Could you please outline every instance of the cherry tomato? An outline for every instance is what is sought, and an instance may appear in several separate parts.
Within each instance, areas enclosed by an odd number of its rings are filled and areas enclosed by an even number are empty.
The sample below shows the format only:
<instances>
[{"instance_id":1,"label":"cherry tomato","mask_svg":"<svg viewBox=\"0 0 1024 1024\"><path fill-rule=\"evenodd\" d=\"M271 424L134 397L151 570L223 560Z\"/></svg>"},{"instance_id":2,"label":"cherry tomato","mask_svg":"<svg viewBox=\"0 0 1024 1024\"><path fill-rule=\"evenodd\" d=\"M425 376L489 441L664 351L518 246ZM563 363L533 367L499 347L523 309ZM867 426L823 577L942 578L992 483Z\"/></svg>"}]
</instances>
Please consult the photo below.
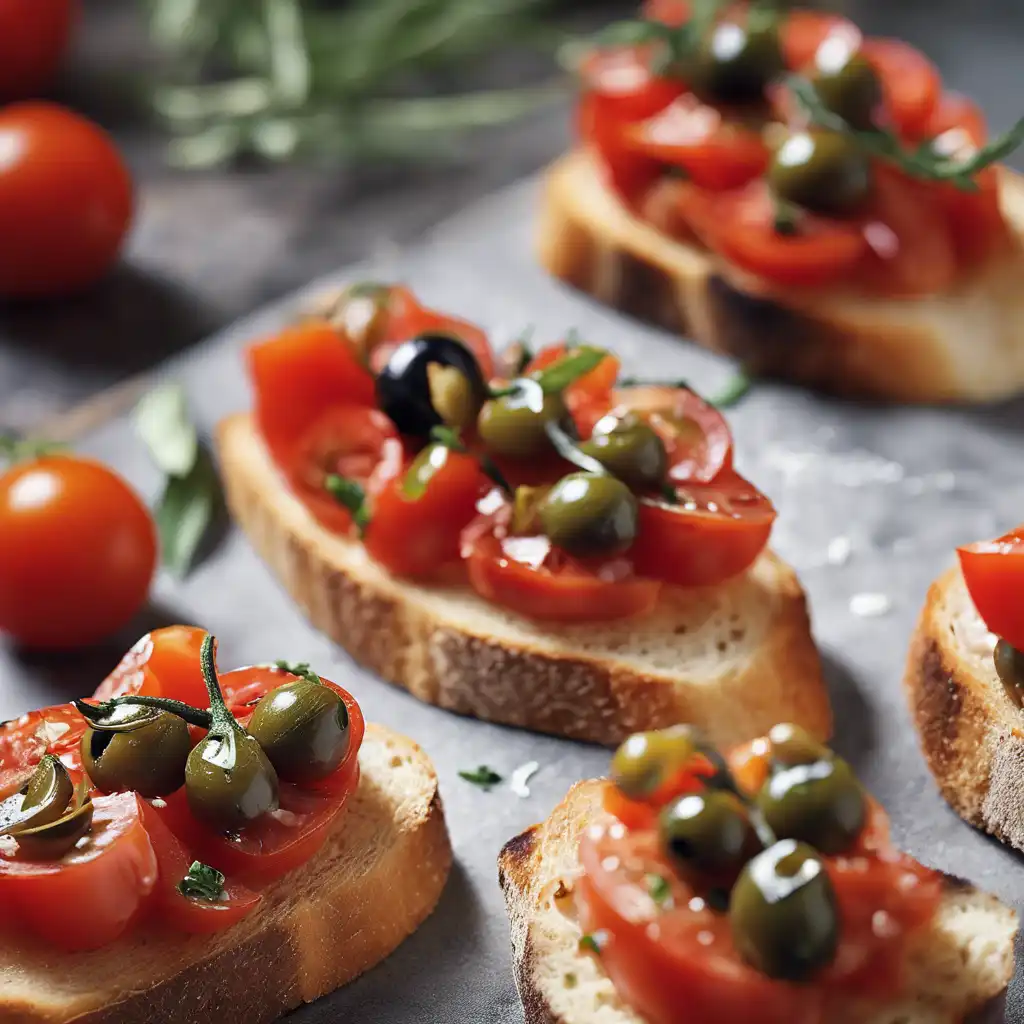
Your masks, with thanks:
<instances>
[{"instance_id":1,"label":"cherry tomato","mask_svg":"<svg viewBox=\"0 0 1024 1024\"><path fill-rule=\"evenodd\" d=\"M796 10L789 13L782 28L782 45L786 64L792 70L802 70L812 63L822 43L831 36L838 33L850 42L850 50L858 49L861 33L849 20L839 16L808 10Z\"/></svg>"},{"instance_id":2,"label":"cherry tomato","mask_svg":"<svg viewBox=\"0 0 1024 1024\"><path fill-rule=\"evenodd\" d=\"M47 648L72 648L100 640L127 622L144 603L156 564L157 542L153 521L143 503L119 476L98 462L68 455L53 455L13 465L0 479L0 628L28 646Z\"/></svg>"},{"instance_id":3,"label":"cherry tomato","mask_svg":"<svg viewBox=\"0 0 1024 1024\"><path fill-rule=\"evenodd\" d=\"M77 10L75 0L0 0L0 97L7 100L27 98L45 89L52 80L67 49Z\"/></svg>"},{"instance_id":4,"label":"cherry tomato","mask_svg":"<svg viewBox=\"0 0 1024 1024\"><path fill-rule=\"evenodd\" d=\"M967 589L982 620L990 631L1019 650L1024 650L1024 605L1018 600L1024 575L1024 528L1018 528L995 540L978 542L958 549L959 559Z\"/></svg>"},{"instance_id":5,"label":"cherry tomato","mask_svg":"<svg viewBox=\"0 0 1024 1024\"><path fill-rule=\"evenodd\" d=\"M766 546L777 513L767 498L740 477L724 472L713 484L685 484L677 489L678 504L672 505L641 498L638 537L628 553L638 574L672 584L689 587L717 585L743 572L751 566Z\"/></svg>"},{"instance_id":6,"label":"cherry tomato","mask_svg":"<svg viewBox=\"0 0 1024 1024\"><path fill-rule=\"evenodd\" d=\"M650 20L655 20L671 26L680 26L689 21L692 11L689 0L646 0L643 6L643 18Z\"/></svg>"},{"instance_id":7,"label":"cherry tomato","mask_svg":"<svg viewBox=\"0 0 1024 1024\"><path fill-rule=\"evenodd\" d=\"M636 151L663 163L683 168L689 180L699 187L717 191L737 188L762 175L767 169L770 157L769 151L760 134L725 120L719 110L703 103L691 94L678 98L650 119L625 127L626 140Z\"/></svg>"},{"instance_id":8,"label":"cherry tomato","mask_svg":"<svg viewBox=\"0 0 1024 1024\"><path fill-rule=\"evenodd\" d=\"M621 364L617 357L609 353L592 371L580 378L563 391L563 398L567 408L583 438L589 437L595 424L609 410L610 396L618 377ZM552 365L565 356L568 350L566 345L561 344L548 347L538 352L526 369L526 373L534 373Z\"/></svg>"},{"instance_id":9,"label":"cherry tomato","mask_svg":"<svg viewBox=\"0 0 1024 1024\"><path fill-rule=\"evenodd\" d=\"M896 128L902 133L911 137L919 135L934 111L942 89L941 78L937 69L920 51L906 43L892 39L866 39L860 50L878 73L881 79L886 109Z\"/></svg>"},{"instance_id":10,"label":"cherry tomato","mask_svg":"<svg viewBox=\"0 0 1024 1024\"><path fill-rule=\"evenodd\" d=\"M420 493L416 494L408 473L392 478L376 497L364 539L368 553L395 575L417 577L430 576L447 564L458 560L461 530L475 517L477 502L488 488L488 483L475 456L454 452L441 446L432 446L429 468Z\"/></svg>"},{"instance_id":11,"label":"cherry tomato","mask_svg":"<svg viewBox=\"0 0 1024 1024\"><path fill-rule=\"evenodd\" d=\"M500 540L492 532L476 529L476 523L466 533L463 549L471 585L485 599L532 619L565 622L609 621L637 616L651 610L657 602L661 584L652 579L643 579L630 574L628 563L584 565L554 548L545 537L519 537Z\"/></svg>"},{"instance_id":12,"label":"cherry tomato","mask_svg":"<svg viewBox=\"0 0 1024 1024\"><path fill-rule=\"evenodd\" d=\"M262 436L274 454L284 455L323 414L335 406L348 405L371 407L375 404L375 390L372 376L358 361L352 349L327 322L313 321L286 329L270 339L251 346L248 351L248 364L255 392L255 417Z\"/></svg>"},{"instance_id":13,"label":"cherry tomato","mask_svg":"<svg viewBox=\"0 0 1024 1024\"><path fill-rule=\"evenodd\" d=\"M57 948L70 951L94 950L112 942L126 930L138 914L157 881L157 860L142 818L142 802L136 794L128 793L93 798L94 814L90 837L57 861L32 861L0 854L0 905L10 906L20 923Z\"/></svg>"},{"instance_id":14,"label":"cherry tomato","mask_svg":"<svg viewBox=\"0 0 1024 1024\"><path fill-rule=\"evenodd\" d=\"M96 282L115 262L133 215L133 189L130 175L110 137L99 127L76 114L50 103L16 103L0 110L0 237L0 296L7 298L45 297L78 291Z\"/></svg>"},{"instance_id":15,"label":"cherry tomato","mask_svg":"<svg viewBox=\"0 0 1024 1024\"><path fill-rule=\"evenodd\" d=\"M94 699L102 701L128 694L141 694L178 700L200 708L209 707L208 696L200 665L200 653L207 631L197 627L175 625L155 630L143 636L123 658L119 664L94 692Z\"/></svg>"},{"instance_id":16,"label":"cherry tomato","mask_svg":"<svg viewBox=\"0 0 1024 1024\"><path fill-rule=\"evenodd\" d=\"M30 766L38 763L44 754L51 753L62 758L68 755L73 755L72 767L78 767L76 762L80 740L87 727L86 721L73 705L67 704L30 712L0 725L0 765L5 768Z\"/></svg>"}]
</instances>

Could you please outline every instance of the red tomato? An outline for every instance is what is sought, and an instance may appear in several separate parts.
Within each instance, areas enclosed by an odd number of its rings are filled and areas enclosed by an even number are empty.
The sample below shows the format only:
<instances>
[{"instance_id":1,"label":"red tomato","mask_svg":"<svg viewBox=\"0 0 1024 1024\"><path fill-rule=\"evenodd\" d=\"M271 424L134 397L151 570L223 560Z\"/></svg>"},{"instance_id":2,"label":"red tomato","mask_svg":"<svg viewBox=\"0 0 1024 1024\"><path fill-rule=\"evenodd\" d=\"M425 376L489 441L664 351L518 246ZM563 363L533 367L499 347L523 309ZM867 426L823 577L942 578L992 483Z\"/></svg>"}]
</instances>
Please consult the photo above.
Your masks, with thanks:
<instances>
[{"instance_id":1,"label":"red tomato","mask_svg":"<svg viewBox=\"0 0 1024 1024\"><path fill-rule=\"evenodd\" d=\"M137 795L129 793L94 797L94 818L89 839L57 861L31 861L0 855L0 904L10 906L20 923L59 949L73 951L97 949L113 941L130 926L157 882L157 861L142 819L142 802Z\"/></svg>"},{"instance_id":2,"label":"red tomato","mask_svg":"<svg viewBox=\"0 0 1024 1024\"><path fill-rule=\"evenodd\" d=\"M677 488L678 506L641 498L638 536L629 554L637 574L677 585L690 587L717 585L747 570L765 548L777 513L766 497L736 474L723 474L712 484L687 484Z\"/></svg>"},{"instance_id":3,"label":"red tomato","mask_svg":"<svg viewBox=\"0 0 1024 1024\"><path fill-rule=\"evenodd\" d=\"M488 483L475 456L454 452L438 444L430 448L429 468L423 471L428 474L420 494L411 497L409 471L390 480L374 500L370 523L365 532L364 541L368 553L395 575L418 577L429 576L447 564L458 560L461 530L475 517L477 501L488 488Z\"/></svg>"},{"instance_id":4,"label":"red tomato","mask_svg":"<svg viewBox=\"0 0 1024 1024\"><path fill-rule=\"evenodd\" d=\"M6 99L27 98L45 89L53 78L67 48L77 12L76 0L0 0L0 97Z\"/></svg>"},{"instance_id":5,"label":"red tomato","mask_svg":"<svg viewBox=\"0 0 1024 1024\"><path fill-rule=\"evenodd\" d=\"M249 369L255 392L255 417L263 438L275 454L282 455L326 412L336 406L348 405L372 407L375 402L374 379L358 361L351 348L327 322L315 321L288 328L268 340L252 345L248 351Z\"/></svg>"},{"instance_id":6,"label":"red tomato","mask_svg":"<svg viewBox=\"0 0 1024 1024\"><path fill-rule=\"evenodd\" d=\"M0 110L0 234L0 296L7 298L45 297L76 292L96 282L115 262L132 218L134 201L131 177L110 137L99 127L76 114L52 104L37 102L13 104Z\"/></svg>"},{"instance_id":7,"label":"red tomato","mask_svg":"<svg viewBox=\"0 0 1024 1024\"><path fill-rule=\"evenodd\" d=\"M144 504L119 476L98 462L69 455L53 455L13 465L0 478L0 629L31 647L68 649L98 641L125 624L144 603L156 565L157 541L153 520Z\"/></svg>"},{"instance_id":8,"label":"red tomato","mask_svg":"<svg viewBox=\"0 0 1024 1024\"><path fill-rule=\"evenodd\" d=\"M37 764L47 752L63 758L70 754L77 761L79 744L87 726L84 718L72 704L66 704L28 713L0 726L0 768L18 768Z\"/></svg>"},{"instance_id":9,"label":"red tomato","mask_svg":"<svg viewBox=\"0 0 1024 1024\"><path fill-rule=\"evenodd\" d=\"M866 39L860 50L881 77L886 109L896 128L902 133L912 137L919 136L934 111L942 89L941 78L937 69L920 51L906 43L892 39Z\"/></svg>"},{"instance_id":10,"label":"red tomato","mask_svg":"<svg viewBox=\"0 0 1024 1024\"><path fill-rule=\"evenodd\" d=\"M571 559L550 545L546 537L511 538L501 541L492 533L471 529L467 531L463 550L472 587L486 599L531 619L566 622L608 621L632 617L650 611L657 601L661 585L652 579L641 579L628 573L628 563L592 567ZM531 548L529 560L523 556L524 549Z\"/></svg>"},{"instance_id":11,"label":"red tomato","mask_svg":"<svg viewBox=\"0 0 1024 1024\"><path fill-rule=\"evenodd\" d=\"M1024 650L1024 604L1020 603L1021 582L1024 578L1024 528L1018 528L995 540L974 543L958 549L958 555L966 586L980 617L991 632L1019 650Z\"/></svg>"},{"instance_id":12,"label":"red tomato","mask_svg":"<svg viewBox=\"0 0 1024 1024\"><path fill-rule=\"evenodd\" d=\"M679 98L649 119L626 128L625 135L628 143L640 153L664 163L683 168L689 180L699 187L717 191L737 188L762 175L767 169L770 157L769 151L760 134L725 120L721 112L689 94Z\"/></svg>"},{"instance_id":13,"label":"red tomato","mask_svg":"<svg viewBox=\"0 0 1024 1024\"><path fill-rule=\"evenodd\" d=\"M787 66L792 70L802 70L812 63L822 43L834 33L840 33L851 42L851 49L857 49L860 32L851 22L839 16L806 10L795 10L788 15L782 30L782 45Z\"/></svg>"},{"instance_id":14,"label":"red tomato","mask_svg":"<svg viewBox=\"0 0 1024 1024\"><path fill-rule=\"evenodd\" d=\"M668 454L670 480L678 484L694 481L706 483L713 480L722 472L732 468L732 435L722 413L690 389L665 386L644 386L617 390L612 398L616 407L633 411L641 415L660 436Z\"/></svg>"},{"instance_id":15,"label":"red tomato","mask_svg":"<svg viewBox=\"0 0 1024 1024\"><path fill-rule=\"evenodd\" d=\"M246 916L263 899L259 894L230 879L225 879L224 900L210 901L193 899L181 893L178 886L187 874L195 858L180 840L175 837L152 806L144 801L141 804L144 823L155 853L158 869L158 880L151 906L161 922L176 930L190 934L208 934L228 928Z\"/></svg>"},{"instance_id":16,"label":"red tomato","mask_svg":"<svg viewBox=\"0 0 1024 1024\"><path fill-rule=\"evenodd\" d=\"M611 392L618 378L621 365L617 357L610 353L591 371L570 385L563 393L564 402L583 438L589 437L596 422L609 410ZM561 344L541 349L526 368L526 372L531 374L544 369L557 362L567 354L567 345Z\"/></svg>"},{"instance_id":17,"label":"red tomato","mask_svg":"<svg viewBox=\"0 0 1024 1024\"><path fill-rule=\"evenodd\" d=\"M646 0L643 6L643 17L649 20L655 20L673 26L680 26L689 21L692 12L689 0Z\"/></svg>"},{"instance_id":18,"label":"red tomato","mask_svg":"<svg viewBox=\"0 0 1024 1024\"><path fill-rule=\"evenodd\" d=\"M921 133L921 138L927 139L939 137L947 133L957 133L957 137L951 137L937 147L946 155L952 156L966 148L983 146L988 137L988 128L985 114L979 105L964 95L954 92L944 92L940 97Z\"/></svg>"},{"instance_id":19,"label":"red tomato","mask_svg":"<svg viewBox=\"0 0 1024 1024\"><path fill-rule=\"evenodd\" d=\"M100 685L94 693L94 698L101 701L128 694L142 694L179 700L200 708L208 708L208 697L200 666L200 650L207 631L197 627L177 625L158 629L142 637L124 657L116 668Z\"/></svg>"}]
</instances>

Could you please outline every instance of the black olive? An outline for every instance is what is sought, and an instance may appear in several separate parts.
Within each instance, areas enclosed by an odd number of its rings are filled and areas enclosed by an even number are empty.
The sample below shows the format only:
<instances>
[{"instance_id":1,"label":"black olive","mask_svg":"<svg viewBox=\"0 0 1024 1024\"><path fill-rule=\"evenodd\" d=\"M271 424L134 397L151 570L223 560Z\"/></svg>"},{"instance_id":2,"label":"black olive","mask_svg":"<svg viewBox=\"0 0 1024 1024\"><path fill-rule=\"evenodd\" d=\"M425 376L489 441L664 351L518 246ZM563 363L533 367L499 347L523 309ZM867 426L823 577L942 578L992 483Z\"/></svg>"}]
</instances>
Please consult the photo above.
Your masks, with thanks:
<instances>
[{"instance_id":1,"label":"black olive","mask_svg":"<svg viewBox=\"0 0 1024 1024\"><path fill-rule=\"evenodd\" d=\"M399 431L410 436L426 438L434 427L446 425L458 428L466 426L475 418L487 395L487 387L476 359L470 350L459 340L443 334L422 334L398 346L376 379L376 396L379 407L395 424Z\"/></svg>"}]
</instances>

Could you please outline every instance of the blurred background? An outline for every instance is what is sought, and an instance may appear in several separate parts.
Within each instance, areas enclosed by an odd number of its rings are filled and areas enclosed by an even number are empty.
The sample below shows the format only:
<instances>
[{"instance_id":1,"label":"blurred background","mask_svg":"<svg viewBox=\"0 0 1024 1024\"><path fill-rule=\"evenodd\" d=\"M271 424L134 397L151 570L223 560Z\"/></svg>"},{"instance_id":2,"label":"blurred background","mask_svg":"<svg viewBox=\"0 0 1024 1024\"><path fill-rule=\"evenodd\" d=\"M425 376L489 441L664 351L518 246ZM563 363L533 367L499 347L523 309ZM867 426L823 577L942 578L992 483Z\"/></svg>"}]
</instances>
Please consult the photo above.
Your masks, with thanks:
<instances>
[{"instance_id":1,"label":"blurred background","mask_svg":"<svg viewBox=\"0 0 1024 1024\"><path fill-rule=\"evenodd\" d=\"M566 145L569 120L567 77L554 60L560 44L634 11L631 3L518 0L374 0L361 4L231 0L86 0L55 80L42 91L111 131L135 181L137 205L124 261L115 273L80 298L0 304L0 430L42 430L83 399L158 363L241 314L345 263L388 253L472 201L541 167ZM1010 87L1018 68L1024 9L1005 0L850 0L841 7L871 33L899 35L927 50L952 86L977 96L998 131L1020 114L1020 91ZM22 8L41 11L55 0L20 0ZM305 18L305 40L297 30L297 16ZM0 207L18 199L0 192ZM20 31L14 20L0 31Z\"/></svg>"}]
</instances>

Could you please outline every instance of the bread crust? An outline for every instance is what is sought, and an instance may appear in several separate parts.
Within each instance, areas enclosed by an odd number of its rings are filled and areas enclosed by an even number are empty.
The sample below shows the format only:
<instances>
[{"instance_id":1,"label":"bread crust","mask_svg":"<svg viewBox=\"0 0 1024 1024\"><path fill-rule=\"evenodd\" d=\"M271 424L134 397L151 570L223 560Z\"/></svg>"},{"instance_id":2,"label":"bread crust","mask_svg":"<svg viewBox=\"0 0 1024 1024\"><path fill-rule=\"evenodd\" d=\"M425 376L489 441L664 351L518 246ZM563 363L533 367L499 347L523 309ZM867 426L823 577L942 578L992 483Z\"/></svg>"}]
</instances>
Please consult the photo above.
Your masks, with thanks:
<instances>
[{"instance_id":1,"label":"bread crust","mask_svg":"<svg viewBox=\"0 0 1024 1024\"><path fill-rule=\"evenodd\" d=\"M706 728L716 743L737 743L762 733L778 720L796 720L819 736L830 735L832 720L819 657L811 636L805 596L792 570L770 556L764 600L777 609L757 656L713 682L687 682L684 669L671 673L641 672L627 662L552 649L524 619L514 635L494 635L488 624L486 602L473 598L477 619L443 614L430 591L391 577L368 558L361 547L322 529L279 477L248 416L235 416L219 424L217 442L229 508L254 547L313 624L378 675L400 685L421 700L464 715L612 746L633 732L691 720Z\"/></svg>"},{"instance_id":2,"label":"bread crust","mask_svg":"<svg viewBox=\"0 0 1024 1024\"><path fill-rule=\"evenodd\" d=\"M0 1019L7 1024L178 1024L182 1021L218 1021L230 1024L263 1024L342 986L385 958L428 917L437 903L450 870L452 856L434 769L421 749L411 741L382 727L369 725L360 758L362 779L322 850L306 864L264 890L262 904L235 927L209 937L186 937L143 926L115 944L91 953L63 954L42 946L27 946L22 936L3 937L5 951L0 973Z\"/></svg>"},{"instance_id":3,"label":"bread crust","mask_svg":"<svg viewBox=\"0 0 1024 1024\"><path fill-rule=\"evenodd\" d=\"M958 286L958 294L921 302L875 299L862 295L776 289L731 267L712 253L673 240L631 214L603 184L598 166L589 154L577 150L556 163L547 174L542 195L537 245L540 262L550 273L612 307L685 336L709 349L738 359L753 375L789 379L838 395L912 402L993 401L1024 389L1024 347L1019 344L1019 325L1024 319L1024 305L1018 284L1024 271L1024 260L1017 245ZM1020 179L1004 171L1015 200Z\"/></svg>"}]
</instances>

